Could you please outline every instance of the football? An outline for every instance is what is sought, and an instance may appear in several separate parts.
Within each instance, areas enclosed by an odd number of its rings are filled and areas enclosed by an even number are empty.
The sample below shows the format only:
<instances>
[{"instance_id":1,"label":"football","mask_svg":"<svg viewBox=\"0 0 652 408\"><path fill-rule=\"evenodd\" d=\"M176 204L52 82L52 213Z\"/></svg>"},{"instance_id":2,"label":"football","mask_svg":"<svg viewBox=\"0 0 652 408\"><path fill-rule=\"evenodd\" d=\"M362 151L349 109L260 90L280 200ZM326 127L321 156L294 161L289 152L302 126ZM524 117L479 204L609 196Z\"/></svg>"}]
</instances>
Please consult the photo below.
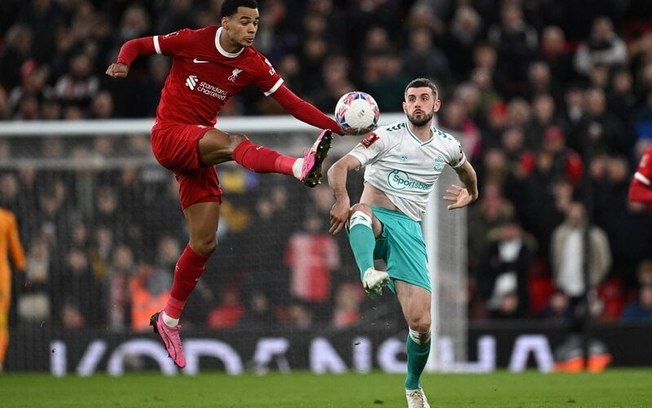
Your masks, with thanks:
<instances>
[{"instance_id":1,"label":"football","mask_svg":"<svg viewBox=\"0 0 652 408\"><path fill-rule=\"evenodd\" d=\"M340 98L336 105L335 112L335 118L346 135L362 135L377 129L380 111L377 104L373 97L367 93L360 91L353 91L345 94Z\"/></svg>"}]
</instances>

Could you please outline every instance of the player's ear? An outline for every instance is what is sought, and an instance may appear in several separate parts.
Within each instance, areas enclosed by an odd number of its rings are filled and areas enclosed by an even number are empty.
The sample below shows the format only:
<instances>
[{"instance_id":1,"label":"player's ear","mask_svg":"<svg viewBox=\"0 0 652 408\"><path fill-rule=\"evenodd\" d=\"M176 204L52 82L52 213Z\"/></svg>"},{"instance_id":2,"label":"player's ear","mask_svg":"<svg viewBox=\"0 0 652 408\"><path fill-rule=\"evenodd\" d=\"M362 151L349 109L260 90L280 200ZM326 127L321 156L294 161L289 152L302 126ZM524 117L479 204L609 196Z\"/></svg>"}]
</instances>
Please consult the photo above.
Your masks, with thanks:
<instances>
[{"instance_id":1,"label":"player's ear","mask_svg":"<svg viewBox=\"0 0 652 408\"><path fill-rule=\"evenodd\" d=\"M436 99L433 106L433 110L434 112L438 112L441 106L441 101L440 99Z\"/></svg>"},{"instance_id":2,"label":"player's ear","mask_svg":"<svg viewBox=\"0 0 652 408\"><path fill-rule=\"evenodd\" d=\"M407 111L406 102L404 101L403 100L402 105L403 112L407 114L408 113Z\"/></svg>"}]
</instances>

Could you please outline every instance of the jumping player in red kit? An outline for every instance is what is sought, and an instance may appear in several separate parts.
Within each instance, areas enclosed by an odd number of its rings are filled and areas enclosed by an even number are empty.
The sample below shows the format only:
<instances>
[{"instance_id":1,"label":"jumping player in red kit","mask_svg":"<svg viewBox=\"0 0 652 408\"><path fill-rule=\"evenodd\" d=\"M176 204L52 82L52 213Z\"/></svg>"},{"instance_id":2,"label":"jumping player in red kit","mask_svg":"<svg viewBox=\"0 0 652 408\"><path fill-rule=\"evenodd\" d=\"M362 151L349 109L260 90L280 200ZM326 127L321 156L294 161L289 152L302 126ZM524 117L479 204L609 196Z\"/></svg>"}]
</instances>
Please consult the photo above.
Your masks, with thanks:
<instances>
[{"instance_id":1,"label":"jumping player in red kit","mask_svg":"<svg viewBox=\"0 0 652 408\"><path fill-rule=\"evenodd\" d=\"M638 202L646 205L648 209L652 210L652 147L648 147L645 151L641 158L638 166L630 185L628 196L628 200L632 202Z\"/></svg>"},{"instance_id":2,"label":"jumping player in red kit","mask_svg":"<svg viewBox=\"0 0 652 408\"><path fill-rule=\"evenodd\" d=\"M188 226L189 242L177 261L171 291L165 308L151 317L150 323L161 338L170 356L178 367L184 367L186 363L180 337L179 319L189 296L204 271L207 260L217 247L216 235L222 193L214 165L232 160L250 170L261 173L273 172L294 176L311 188L319 184L321 177L321 165L329 150L333 133L343 134L339 125L312 105L302 100L285 86L282 79L267 59L252 47L260 19L257 2L253 0L225 0L221 9L221 26L211 26L196 30L184 29L169 34L133 39L123 44L116 61L108 67L106 74L114 78L123 78L127 76L130 64L140 55L162 54L173 57L173 63L162 92L151 134L151 146L155 157L161 165L173 171L179 183L180 203ZM268 148L255 144L242 134L224 132L215 128L216 117L228 99L249 85L255 85L267 96L271 95L284 109L300 120L323 130L309 151L301 158L288 157Z\"/></svg>"}]
</instances>

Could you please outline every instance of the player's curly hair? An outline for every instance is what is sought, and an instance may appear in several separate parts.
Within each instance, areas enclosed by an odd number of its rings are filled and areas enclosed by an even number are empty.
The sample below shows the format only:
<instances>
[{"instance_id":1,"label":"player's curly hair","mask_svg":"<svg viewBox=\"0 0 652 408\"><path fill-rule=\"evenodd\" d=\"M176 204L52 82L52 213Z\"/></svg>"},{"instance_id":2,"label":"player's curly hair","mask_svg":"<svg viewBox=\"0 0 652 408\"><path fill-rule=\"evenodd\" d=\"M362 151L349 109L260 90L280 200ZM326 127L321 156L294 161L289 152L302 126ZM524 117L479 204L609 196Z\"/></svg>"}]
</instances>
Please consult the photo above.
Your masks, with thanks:
<instances>
[{"instance_id":1,"label":"player's curly hair","mask_svg":"<svg viewBox=\"0 0 652 408\"><path fill-rule=\"evenodd\" d=\"M438 88L436 84L431 80L427 78L416 78L409 83L405 88L404 95L408 94L407 93L408 89L412 88L427 87L431 89L435 98L435 100L438 99Z\"/></svg>"},{"instance_id":2,"label":"player's curly hair","mask_svg":"<svg viewBox=\"0 0 652 408\"><path fill-rule=\"evenodd\" d=\"M221 17L230 17L237 13L238 7L244 7L248 8L257 9L258 7L258 2L255 0L225 0L221 8Z\"/></svg>"}]
</instances>

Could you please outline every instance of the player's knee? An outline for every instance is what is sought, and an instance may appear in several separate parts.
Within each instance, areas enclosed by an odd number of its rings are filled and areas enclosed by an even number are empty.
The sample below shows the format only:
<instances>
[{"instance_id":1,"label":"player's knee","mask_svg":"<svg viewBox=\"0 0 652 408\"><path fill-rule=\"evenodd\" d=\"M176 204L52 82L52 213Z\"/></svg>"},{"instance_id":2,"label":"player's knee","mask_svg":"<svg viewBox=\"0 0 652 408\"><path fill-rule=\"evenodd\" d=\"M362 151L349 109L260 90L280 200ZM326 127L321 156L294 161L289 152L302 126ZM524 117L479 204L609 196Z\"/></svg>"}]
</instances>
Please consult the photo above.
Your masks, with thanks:
<instances>
[{"instance_id":1,"label":"player's knee","mask_svg":"<svg viewBox=\"0 0 652 408\"><path fill-rule=\"evenodd\" d=\"M229 133L229 144L231 152L235 149L236 145L237 146L244 141L249 139L246 135L239 133Z\"/></svg>"},{"instance_id":2,"label":"player's knee","mask_svg":"<svg viewBox=\"0 0 652 408\"><path fill-rule=\"evenodd\" d=\"M358 212L362 212L366 214L371 217L373 213L372 209L367 204L357 203L351 207L351 213Z\"/></svg>"},{"instance_id":3,"label":"player's knee","mask_svg":"<svg viewBox=\"0 0 652 408\"><path fill-rule=\"evenodd\" d=\"M409 320L408 323L410 330L419 333L430 333L431 325L431 321L428 315L424 315L422 316L418 316Z\"/></svg>"},{"instance_id":4,"label":"player's knee","mask_svg":"<svg viewBox=\"0 0 652 408\"><path fill-rule=\"evenodd\" d=\"M191 246L194 251L204 256L210 256L217 248L218 243L215 238L211 239L209 238L207 239L197 239L191 242Z\"/></svg>"},{"instance_id":5,"label":"player's knee","mask_svg":"<svg viewBox=\"0 0 652 408\"><path fill-rule=\"evenodd\" d=\"M357 203L351 208L349 222L349 228L359 224L372 228L372 211L370 207L364 204Z\"/></svg>"}]
</instances>

